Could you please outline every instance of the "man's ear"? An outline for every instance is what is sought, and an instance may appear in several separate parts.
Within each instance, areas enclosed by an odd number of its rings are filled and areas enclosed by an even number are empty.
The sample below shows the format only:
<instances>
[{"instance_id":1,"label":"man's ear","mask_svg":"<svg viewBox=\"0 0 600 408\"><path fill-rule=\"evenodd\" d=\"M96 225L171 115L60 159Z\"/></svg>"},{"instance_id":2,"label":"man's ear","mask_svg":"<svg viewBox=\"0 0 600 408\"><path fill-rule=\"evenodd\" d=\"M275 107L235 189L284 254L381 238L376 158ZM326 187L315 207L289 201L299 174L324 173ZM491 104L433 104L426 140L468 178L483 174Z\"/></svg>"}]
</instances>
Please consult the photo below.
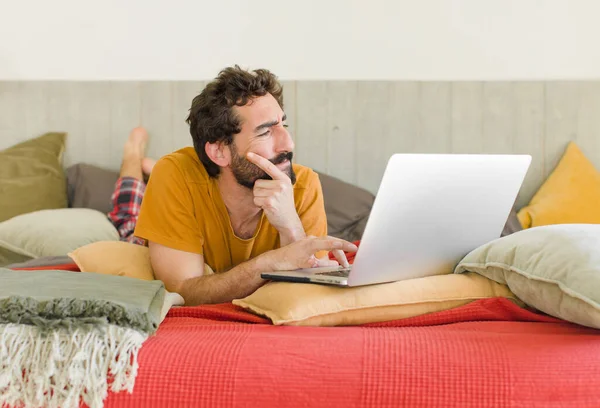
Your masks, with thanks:
<instances>
[{"instance_id":1,"label":"man's ear","mask_svg":"<svg viewBox=\"0 0 600 408\"><path fill-rule=\"evenodd\" d=\"M221 167L226 167L230 164L231 160L231 155L229 150L226 145L222 142L211 143L207 142L205 145L205 151L208 157L216 164Z\"/></svg>"}]
</instances>

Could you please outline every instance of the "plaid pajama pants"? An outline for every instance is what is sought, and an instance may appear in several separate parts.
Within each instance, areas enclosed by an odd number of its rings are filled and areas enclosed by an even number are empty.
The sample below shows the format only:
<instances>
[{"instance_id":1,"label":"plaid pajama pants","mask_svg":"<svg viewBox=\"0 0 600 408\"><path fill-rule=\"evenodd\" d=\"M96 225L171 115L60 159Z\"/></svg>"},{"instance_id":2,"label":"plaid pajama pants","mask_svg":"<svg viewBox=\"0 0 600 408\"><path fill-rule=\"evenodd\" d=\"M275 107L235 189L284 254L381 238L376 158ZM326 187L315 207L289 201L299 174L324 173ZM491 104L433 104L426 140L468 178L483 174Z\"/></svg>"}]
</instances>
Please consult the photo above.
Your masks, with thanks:
<instances>
[{"instance_id":1,"label":"plaid pajama pants","mask_svg":"<svg viewBox=\"0 0 600 408\"><path fill-rule=\"evenodd\" d=\"M111 198L113 210L108 214L108 218L116 228L121 239L119 240L141 245L145 245L146 241L134 236L134 232L146 186L143 181L132 177L121 177L116 181L115 189Z\"/></svg>"}]
</instances>

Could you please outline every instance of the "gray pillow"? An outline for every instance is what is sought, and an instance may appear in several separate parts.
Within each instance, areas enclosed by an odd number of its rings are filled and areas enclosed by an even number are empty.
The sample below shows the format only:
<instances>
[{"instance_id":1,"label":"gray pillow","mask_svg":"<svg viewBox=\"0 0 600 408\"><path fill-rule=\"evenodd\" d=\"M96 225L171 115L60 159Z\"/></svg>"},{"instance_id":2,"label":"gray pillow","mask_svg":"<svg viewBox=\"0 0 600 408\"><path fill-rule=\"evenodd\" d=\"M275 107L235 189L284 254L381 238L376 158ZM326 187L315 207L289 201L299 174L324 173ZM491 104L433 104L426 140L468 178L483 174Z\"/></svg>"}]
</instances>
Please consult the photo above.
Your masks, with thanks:
<instances>
[{"instance_id":1,"label":"gray pillow","mask_svg":"<svg viewBox=\"0 0 600 408\"><path fill-rule=\"evenodd\" d=\"M374 195L364 189L360 188L336 178L325 174L319 173L323 190L326 213L328 220L328 229L330 235L352 241L359 240L362 236L374 199ZM69 206L73 208L87 208L96 210L106 214L112 210L111 197L114 191L115 184L119 176L118 172L83 163L79 163L67 168L67 175Z\"/></svg>"},{"instance_id":2,"label":"gray pillow","mask_svg":"<svg viewBox=\"0 0 600 408\"><path fill-rule=\"evenodd\" d=\"M343 181L332 176L317 172L321 182L323 192L325 208L328 224L328 231L329 235L351 241L360 240L364 231L375 197L372 193L364 189Z\"/></svg>"},{"instance_id":3,"label":"gray pillow","mask_svg":"<svg viewBox=\"0 0 600 408\"><path fill-rule=\"evenodd\" d=\"M374 202L375 196L367 190L341 180L337 178L323 173L317 172L321 181L328 224L329 235L351 241L361 240L369 215ZM111 197L114 191L115 184L119 176L119 172L84 163L79 163L67 168L67 175L69 207L76 208L91 208L106 214L112 210ZM502 232L502 237L520 231L522 227L517 218L516 209L513 207Z\"/></svg>"},{"instance_id":4,"label":"gray pillow","mask_svg":"<svg viewBox=\"0 0 600 408\"><path fill-rule=\"evenodd\" d=\"M523 228L519 221L517 216L517 212L515 207L513 207L510 213L501 235L501 237L507 236L519 231L523 230Z\"/></svg>"},{"instance_id":5,"label":"gray pillow","mask_svg":"<svg viewBox=\"0 0 600 408\"><path fill-rule=\"evenodd\" d=\"M47 256L11 264L5 266L5 268L11 269L16 268L30 268L47 267L56 266L74 263L74 262L69 256L65 255L63 256Z\"/></svg>"},{"instance_id":6,"label":"gray pillow","mask_svg":"<svg viewBox=\"0 0 600 408\"><path fill-rule=\"evenodd\" d=\"M115 184L119 177L119 173L115 171L101 168L97 166L81 163L72 166L67 169L67 189L70 208L86 208L96 210L106 214L112 210L111 197L114 191Z\"/></svg>"}]
</instances>

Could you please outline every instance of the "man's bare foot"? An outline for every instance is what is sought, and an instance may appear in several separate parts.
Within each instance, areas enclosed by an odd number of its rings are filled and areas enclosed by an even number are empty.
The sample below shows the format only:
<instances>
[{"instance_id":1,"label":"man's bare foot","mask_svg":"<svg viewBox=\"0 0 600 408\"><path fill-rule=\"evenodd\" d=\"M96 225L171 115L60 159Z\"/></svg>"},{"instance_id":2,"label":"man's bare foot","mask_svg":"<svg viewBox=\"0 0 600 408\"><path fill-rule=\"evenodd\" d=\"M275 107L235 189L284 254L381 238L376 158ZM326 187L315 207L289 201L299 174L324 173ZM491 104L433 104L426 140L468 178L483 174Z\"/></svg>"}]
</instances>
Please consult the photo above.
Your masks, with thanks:
<instances>
[{"instance_id":1,"label":"man's bare foot","mask_svg":"<svg viewBox=\"0 0 600 408\"><path fill-rule=\"evenodd\" d=\"M156 160L146 157L142 160L142 172L146 175L150 175L155 164L156 164Z\"/></svg>"},{"instance_id":2,"label":"man's bare foot","mask_svg":"<svg viewBox=\"0 0 600 408\"><path fill-rule=\"evenodd\" d=\"M129 153L134 154L143 158L145 155L146 146L148 141L148 135L146 130L142 127L136 127L131 131L128 139L124 147L124 157Z\"/></svg>"},{"instance_id":3,"label":"man's bare foot","mask_svg":"<svg viewBox=\"0 0 600 408\"><path fill-rule=\"evenodd\" d=\"M121 177L133 177L139 179L143 179L142 166L142 162L144 158L148 135L145 129L141 127L136 127L131 132L128 139L124 145L123 156L120 174Z\"/></svg>"}]
</instances>

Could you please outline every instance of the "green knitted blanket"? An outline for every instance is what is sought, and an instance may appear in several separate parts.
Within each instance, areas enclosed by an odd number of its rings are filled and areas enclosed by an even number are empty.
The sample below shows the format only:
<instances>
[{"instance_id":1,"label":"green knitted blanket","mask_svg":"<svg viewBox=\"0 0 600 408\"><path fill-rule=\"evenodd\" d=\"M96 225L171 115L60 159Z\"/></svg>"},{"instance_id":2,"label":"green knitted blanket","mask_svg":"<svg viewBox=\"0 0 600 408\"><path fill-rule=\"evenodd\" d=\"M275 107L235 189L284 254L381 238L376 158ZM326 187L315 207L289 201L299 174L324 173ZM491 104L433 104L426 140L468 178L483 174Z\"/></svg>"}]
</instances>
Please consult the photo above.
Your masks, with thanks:
<instances>
[{"instance_id":1,"label":"green knitted blanket","mask_svg":"<svg viewBox=\"0 0 600 408\"><path fill-rule=\"evenodd\" d=\"M91 407L101 407L108 391L132 391L137 370L137 355L144 341L155 332L171 305L180 303L167 296L163 283L94 273L80 273L56 270L30 271L14 271L0 267L0 405L31 407L78 407L82 402Z\"/></svg>"}]
</instances>

